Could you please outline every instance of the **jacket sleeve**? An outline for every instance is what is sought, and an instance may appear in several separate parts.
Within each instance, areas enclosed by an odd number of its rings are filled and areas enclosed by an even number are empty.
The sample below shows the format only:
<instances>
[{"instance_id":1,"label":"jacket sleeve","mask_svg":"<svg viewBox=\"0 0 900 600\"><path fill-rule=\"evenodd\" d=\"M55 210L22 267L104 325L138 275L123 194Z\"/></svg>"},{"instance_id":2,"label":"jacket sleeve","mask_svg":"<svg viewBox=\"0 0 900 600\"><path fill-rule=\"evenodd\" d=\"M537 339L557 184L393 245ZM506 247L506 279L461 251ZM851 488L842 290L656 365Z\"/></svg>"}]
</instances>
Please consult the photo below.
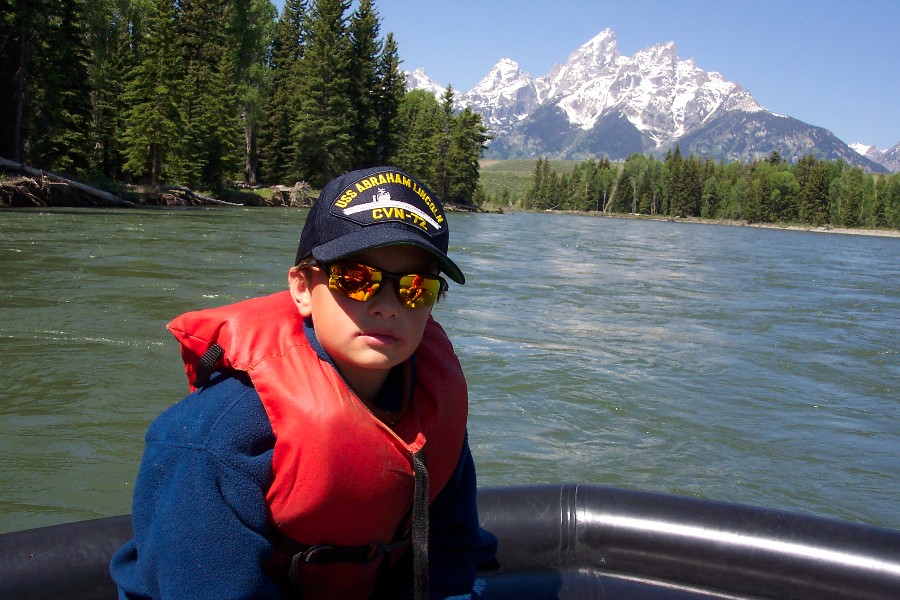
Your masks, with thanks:
<instances>
[{"instance_id":1,"label":"jacket sleeve","mask_svg":"<svg viewBox=\"0 0 900 600\"><path fill-rule=\"evenodd\" d=\"M430 588L433 598L479 598L484 581L477 581L476 568L491 564L495 558L497 547L497 538L479 526L476 500L476 475L474 463L468 443L466 439L455 471L449 482L432 503L430 513Z\"/></svg>"},{"instance_id":2,"label":"jacket sleeve","mask_svg":"<svg viewBox=\"0 0 900 600\"><path fill-rule=\"evenodd\" d=\"M263 567L272 553L264 492L271 481L271 453L275 440L258 395L249 384L232 377L220 378L162 414L148 431L145 452L136 482L132 517L135 537L118 550L111 561L111 573L119 588L119 598L190 598L198 600L229 597L252 598L281 598L277 585L264 574Z\"/></svg>"}]
</instances>

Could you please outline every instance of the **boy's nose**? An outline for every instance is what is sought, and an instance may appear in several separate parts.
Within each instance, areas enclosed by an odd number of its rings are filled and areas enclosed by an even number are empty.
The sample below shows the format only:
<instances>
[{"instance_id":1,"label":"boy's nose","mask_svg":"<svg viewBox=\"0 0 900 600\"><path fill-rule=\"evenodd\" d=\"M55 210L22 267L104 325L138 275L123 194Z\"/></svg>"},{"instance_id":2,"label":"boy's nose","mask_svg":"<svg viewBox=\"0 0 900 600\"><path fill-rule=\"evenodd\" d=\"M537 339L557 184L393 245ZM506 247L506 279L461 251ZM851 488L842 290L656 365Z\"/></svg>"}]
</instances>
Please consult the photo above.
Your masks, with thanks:
<instances>
[{"instance_id":1,"label":"boy's nose","mask_svg":"<svg viewBox=\"0 0 900 600\"><path fill-rule=\"evenodd\" d=\"M396 290L393 285L386 285L368 301L369 305L369 313L375 316L380 316L383 318L390 319L399 317L400 311L403 310Z\"/></svg>"}]
</instances>

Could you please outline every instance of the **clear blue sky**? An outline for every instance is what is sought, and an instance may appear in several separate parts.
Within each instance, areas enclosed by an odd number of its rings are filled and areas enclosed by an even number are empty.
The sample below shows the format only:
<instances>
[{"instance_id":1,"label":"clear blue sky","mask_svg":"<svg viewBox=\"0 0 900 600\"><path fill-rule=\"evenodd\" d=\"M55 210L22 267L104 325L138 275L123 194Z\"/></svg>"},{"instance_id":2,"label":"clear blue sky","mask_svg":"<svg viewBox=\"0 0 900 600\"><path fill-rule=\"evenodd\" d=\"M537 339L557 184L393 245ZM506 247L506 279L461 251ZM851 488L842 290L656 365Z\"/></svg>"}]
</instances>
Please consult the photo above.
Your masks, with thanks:
<instances>
[{"instance_id":1,"label":"clear blue sky","mask_svg":"<svg viewBox=\"0 0 900 600\"><path fill-rule=\"evenodd\" d=\"M511 58L534 77L546 75L555 63L564 63L571 52L607 27L614 31L622 54L626 56L653 45L674 40L680 59L692 58L700 69L720 72L725 78L745 87L766 109L827 128L847 143L861 142L886 149L900 142L900 0L636 0L375 0L375 6L381 18L382 34L393 31L405 70L421 67L437 82L464 92L472 88L500 58ZM280 9L283 0L273 0Z\"/></svg>"}]
</instances>

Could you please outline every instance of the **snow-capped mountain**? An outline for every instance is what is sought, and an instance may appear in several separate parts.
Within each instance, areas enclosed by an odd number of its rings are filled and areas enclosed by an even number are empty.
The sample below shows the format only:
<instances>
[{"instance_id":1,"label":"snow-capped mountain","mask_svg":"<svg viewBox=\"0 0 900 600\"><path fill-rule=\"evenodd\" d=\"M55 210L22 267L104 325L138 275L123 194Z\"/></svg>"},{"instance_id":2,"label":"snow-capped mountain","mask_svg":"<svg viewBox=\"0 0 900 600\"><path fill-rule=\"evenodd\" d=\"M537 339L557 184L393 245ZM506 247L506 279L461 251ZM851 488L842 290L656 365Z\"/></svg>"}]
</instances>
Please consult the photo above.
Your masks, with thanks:
<instances>
[{"instance_id":1,"label":"snow-capped mountain","mask_svg":"<svg viewBox=\"0 0 900 600\"><path fill-rule=\"evenodd\" d=\"M900 172L900 143L889 149L883 150L871 145L857 143L849 145L852 149L861 155L883 166L893 172Z\"/></svg>"},{"instance_id":2,"label":"snow-capped mountain","mask_svg":"<svg viewBox=\"0 0 900 600\"><path fill-rule=\"evenodd\" d=\"M473 89L457 98L456 102L461 106L469 106L481 113L487 126L496 131L508 129L529 116L543 101L542 87L529 74L521 72L518 63L504 57L490 71Z\"/></svg>"},{"instance_id":3,"label":"snow-capped mountain","mask_svg":"<svg viewBox=\"0 0 900 600\"><path fill-rule=\"evenodd\" d=\"M606 29L570 54L566 64L556 65L546 76L535 78L520 69L516 62L508 58L501 59L473 89L455 98L459 107L469 106L480 113L495 136L486 154L492 158L513 158L536 156L580 159L598 155L620 160L635 152L661 155L678 143L683 152L717 159L750 161L768 156L775 150L791 161L810 153L824 159L841 159L874 171L885 171L883 167L848 147L827 130L769 112L755 100L749 92L716 72L705 72L690 60L679 59L674 41L643 49L631 57L621 56L613 30ZM429 78L421 68L408 75L408 88L443 89Z\"/></svg>"},{"instance_id":4,"label":"snow-capped mountain","mask_svg":"<svg viewBox=\"0 0 900 600\"><path fill-rule=\"evenodd\" d=\"M442 96L446 89L435 82L429 77L423 68L418 68L411 72L406 72L406 87L408 90L417 89L423 89L432 93L438 97Z\"/></svg>"},{"instance_id":5,"label":"snow-capped mountain","mask_svg":"<svg viewBox=\"0 0 900 600\"><path fill-rule=\"evenodd\" d=\"M584 130L590 130L604 116L614 111L622 114L640 131L647 134L657 147L667 145L702 124L719 110L742 110L753 112L764 110L745 90L714 72L706 73L689 60L679 61L673 41L640 51L631 58L620 56L614 33L607 29L570 55L566 64L555 67L546 78L547 86L546 100L564 111L569 121Z\"/></svg>"}]
</instances>

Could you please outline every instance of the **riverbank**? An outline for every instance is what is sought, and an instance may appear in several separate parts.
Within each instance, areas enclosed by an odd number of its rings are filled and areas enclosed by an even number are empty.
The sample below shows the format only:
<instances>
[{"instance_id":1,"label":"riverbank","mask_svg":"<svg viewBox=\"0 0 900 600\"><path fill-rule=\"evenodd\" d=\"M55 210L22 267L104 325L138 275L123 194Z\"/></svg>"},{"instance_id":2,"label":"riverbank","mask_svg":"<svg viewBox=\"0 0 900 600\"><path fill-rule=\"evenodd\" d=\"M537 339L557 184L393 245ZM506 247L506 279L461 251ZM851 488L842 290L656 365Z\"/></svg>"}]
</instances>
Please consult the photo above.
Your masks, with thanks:
<instances>
[{"instance_id":1,"label":"riverbank","mask_svg":"<svg viewBox=\"0 0 900 600\"><path fill-rule=\"evenodd\" d=\"M679 218L639 216L628 215L624 218L642 218L666 221L699 223L706 224L774 229L820 233L829 233L886 237L900 237L900 230L861 228L847 228L824 225L819 226L809 225L774 223L755 223L739 220L725 220L694 218Z\"/></svg>"},{"instance_id":2,"label":"riverbank","mask_svg":"<svg viewBox=\"0 0 900 600\"><path fill-rule=\"evenodd\" d=\"M635 214L627 214L554 210L548 211L529 211L508 206L496 211L501 213L524 212L540 212L560 214L568 214L609 218L674 222L729 226L736 227L746 227L810 232L900 238L900 230L864 228L846 228L827 225L818 225L771 223L755 223L744 220L710 219L698 217L672 217Z\"/></svg>"},{"instance_id":3,"label":"riverbank","mask_svg":"<svg viewBox=\"0 0 900 600\"><path fill-rule=\"evenodd\" d=\"M304 180L293 185L249 186L238 183L216 191L202 192L178 185L150 186L136 185L107 180L100 181L89 184L58 174L0 158L0 208L63 207L69 208L100 207L134 208L152 206L196 206L217 205L240 206L278 206L307 207L311 205L317 194Z\"/></svg>"},{"instance_id":4,"label":"riverbank","mask_svg":"<svg viewBox=\"0 0 900 600\"><path fill-rule=\"evenodd\" d=\"M813 225L786 224L778 223L754 223L738 220L724 220L693 218L665 218L645 217L658 220L732 226L812 232L817 233L829 233L885 237L900 237L900 230L860 228L845 228L826 225L819 226Z\"/></svg>"},{"instance_id":5,"label":"riverbank","mask_svg":"<svg viewBox=\"0 0 900 600\"><path fill-rule=\"evenodd\" d=\"M115 192L93 187L47 172L3 160L0 164L0 208L47 207L90 207L191 206L214 205L248 206L309 207L318 193L305 182L298 182L293 186L276 185L267 187L232 189L213 197L179 186L152 188L137 186L124 186ZM553 210L545 212L614 218L650 220L764 228L814 232L885 237L900 237L900 230L861 228L844 228L827 225L784 224L780 223L753 223L743 220L706 219L697 217L666 217L646 215ZM448 203L444 206L450 212L470 212L479 210L473 206ZM484 212L530 212L515 207L507 206Z\"/></svg>"},{"instance_id":6,"label":"riverbank","mask_svg":"<svg viewBox=\"0 0 900 600\"><path fill-rule=\"evenodd\" d=\"M783 229L799 231L806 231L820 233L833 233L853 235L859 235L883 237L900 237L900 230L862 229L841 228L826 226L806 226L788 225L766 224L749 224L745 226L775 229Z\"/></svg>"}]
</instances>

